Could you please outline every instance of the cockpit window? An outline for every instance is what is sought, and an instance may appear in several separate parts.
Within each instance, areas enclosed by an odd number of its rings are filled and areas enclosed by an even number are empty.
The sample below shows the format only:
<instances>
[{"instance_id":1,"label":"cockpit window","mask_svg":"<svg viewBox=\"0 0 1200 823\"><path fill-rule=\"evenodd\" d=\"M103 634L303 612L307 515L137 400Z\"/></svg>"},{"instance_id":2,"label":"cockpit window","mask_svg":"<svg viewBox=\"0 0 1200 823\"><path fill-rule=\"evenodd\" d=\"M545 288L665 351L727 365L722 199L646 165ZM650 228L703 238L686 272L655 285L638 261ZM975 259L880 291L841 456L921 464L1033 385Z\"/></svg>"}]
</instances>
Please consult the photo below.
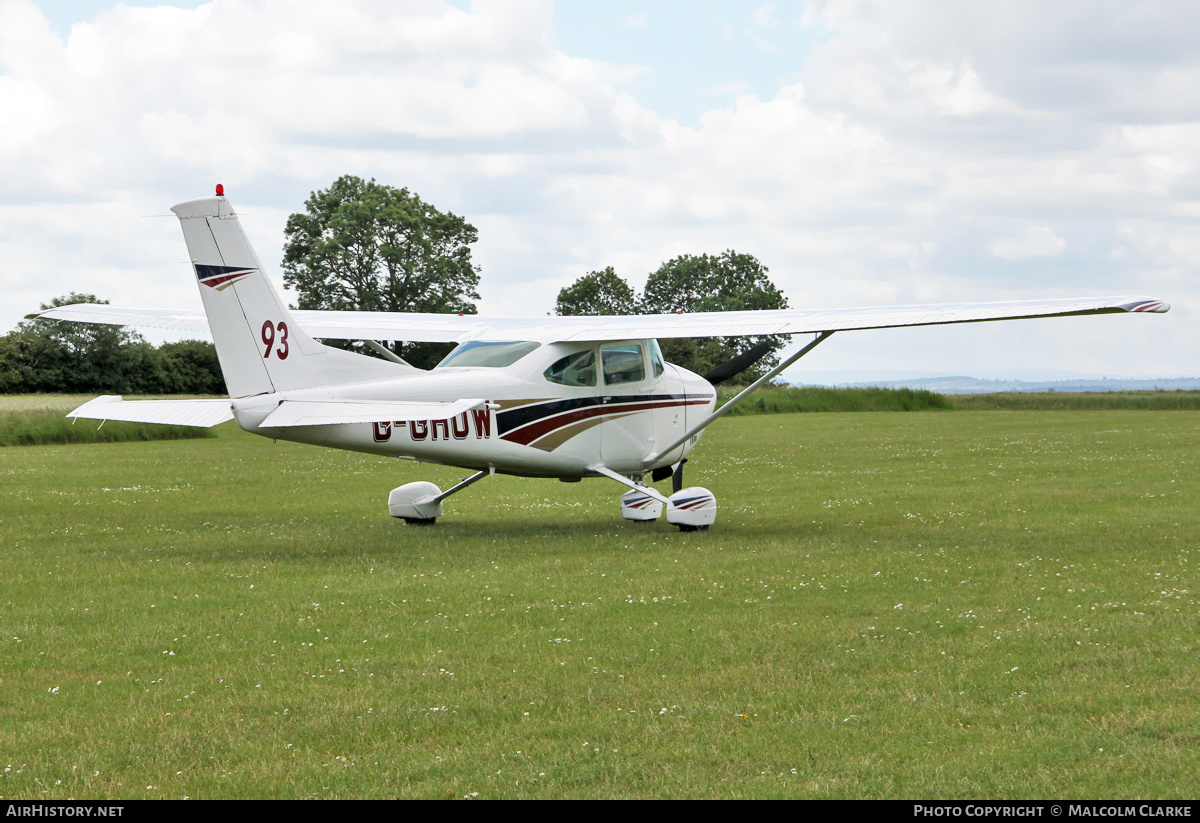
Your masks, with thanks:
<instances>
[{"instance_id":1,"label":"cockpit window","mask_svg":"<svg viewBox=\"0 0 1200 823\"><path fill-rule=\"evenodd\" d=\"M650 358L654 376L657 380L665 370L664 359L658 341L652 338L649 342L649 348Z\"/></svg>"},{"instance_id":2,"label":"cockpit window","mask_svg":"<svg viewBox=\"0 0 1200 823\"><path fill-rule=\"evenodd\" d=\"M596 386L596 360L594 351L590 350L568 355L558 360L544 372L544 376L548 381L568 386L591 387Z\"/></svg>"},{"instance_id":3,"label":"cockpit window","mask_svg":"<svg viewBox=\"0 0 1200 823\"><path fill-rule=\"evenodd\" d=\"M457 347L438 364L438 368L477 367L499 368L511 365L539 347L539 343L530 341L490 342L470 341Z\"/></svg>"},{"instance_id":4,"label":"cockpit window","mask_svg":"<svg viewBox=\"0 0 1200 823\"><path fill-rule=\"evenodd\" d=\"M601 356L605 385L612 385L639 382L645 379L645 369L641 345L626 345L602 349Z\"/></svg>"}]
</instances>

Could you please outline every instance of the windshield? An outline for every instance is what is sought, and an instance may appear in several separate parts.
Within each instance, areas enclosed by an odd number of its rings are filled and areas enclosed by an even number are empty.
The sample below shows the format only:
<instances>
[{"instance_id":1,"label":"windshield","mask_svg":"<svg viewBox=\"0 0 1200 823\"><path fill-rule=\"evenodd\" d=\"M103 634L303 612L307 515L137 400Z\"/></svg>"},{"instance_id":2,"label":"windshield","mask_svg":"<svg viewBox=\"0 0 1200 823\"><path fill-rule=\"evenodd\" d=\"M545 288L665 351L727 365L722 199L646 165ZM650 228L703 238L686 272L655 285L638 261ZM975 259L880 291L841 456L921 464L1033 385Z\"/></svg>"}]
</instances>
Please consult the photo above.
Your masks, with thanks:
<instances>
[{"instance_id":1,"label":"windshield","mask_svg":"<svg viewBox=\"0 0 1200 823\"><path fill-rule=\"evenodd\" d=\"M540 346L537 342L526 341L492 342L471 341L458 346L438 364L438 368L459 367L484 367L497 368L511 365Z\"/></svg>"}]
</instances>

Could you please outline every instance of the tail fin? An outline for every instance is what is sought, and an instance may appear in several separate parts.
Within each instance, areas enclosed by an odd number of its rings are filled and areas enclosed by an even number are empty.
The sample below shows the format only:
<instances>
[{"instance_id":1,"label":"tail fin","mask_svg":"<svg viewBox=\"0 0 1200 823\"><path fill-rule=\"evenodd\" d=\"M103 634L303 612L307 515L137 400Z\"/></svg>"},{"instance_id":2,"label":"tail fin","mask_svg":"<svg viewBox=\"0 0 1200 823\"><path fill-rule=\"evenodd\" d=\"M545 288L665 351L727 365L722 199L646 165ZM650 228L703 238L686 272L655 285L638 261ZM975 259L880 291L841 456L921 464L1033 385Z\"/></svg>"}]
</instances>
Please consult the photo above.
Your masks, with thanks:
<instances>
[{"instance_id":1,"label":"tail fin","mask_svg":"<svg viewBox=\"0 0 1200 823\"><path fill-rule=\"evenodd\" d=\"M171 208L179 218L230 397L239 397L318 386L400 376L409 371L403 365L324 346L302 331L269 281L232 208L218 187L218 196L187 201Z\"/></svg>"}]
</instances>

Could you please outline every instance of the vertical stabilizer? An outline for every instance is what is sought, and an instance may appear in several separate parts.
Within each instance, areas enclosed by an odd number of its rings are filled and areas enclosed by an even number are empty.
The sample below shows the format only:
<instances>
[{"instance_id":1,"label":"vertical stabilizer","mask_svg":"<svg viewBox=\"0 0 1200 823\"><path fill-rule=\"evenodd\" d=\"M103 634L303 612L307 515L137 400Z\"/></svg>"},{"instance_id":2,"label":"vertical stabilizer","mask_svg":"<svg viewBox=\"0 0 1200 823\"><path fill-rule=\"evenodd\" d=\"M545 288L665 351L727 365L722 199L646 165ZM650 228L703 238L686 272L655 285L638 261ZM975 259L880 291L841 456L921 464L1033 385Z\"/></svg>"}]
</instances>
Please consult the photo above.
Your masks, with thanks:
<instances>
[{"instance_id":1,"label":"vertical stabilizer","mask_svg":"<svg viewBox=\"0 0 1200 823\"><path fill-rule=\"evenodd\" d=\"M230 397L240 397L333 384L401 376L412 368L325 346L312 339L299 326L268 279L233 209L221 193L217 196L192 200L171 207L179 218Z\"/></svg>"}]
</instances>

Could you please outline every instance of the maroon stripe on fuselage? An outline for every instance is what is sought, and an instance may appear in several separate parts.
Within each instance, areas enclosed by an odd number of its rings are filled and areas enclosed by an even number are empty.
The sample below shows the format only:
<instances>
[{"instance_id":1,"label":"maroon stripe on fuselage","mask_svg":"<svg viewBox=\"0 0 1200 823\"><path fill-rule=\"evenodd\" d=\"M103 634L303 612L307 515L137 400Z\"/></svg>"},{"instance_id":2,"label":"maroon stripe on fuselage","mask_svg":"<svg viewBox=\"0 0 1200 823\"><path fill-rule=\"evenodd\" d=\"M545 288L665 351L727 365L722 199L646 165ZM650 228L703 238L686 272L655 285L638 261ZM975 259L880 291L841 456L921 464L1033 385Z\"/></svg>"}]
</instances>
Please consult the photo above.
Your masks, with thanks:
<instances>
[{"instance_id":1,"label":"maroon stripe on fuselage","mask_svg":"<svg viewBox=\"0 0 1200 823\"><path fill-rule=\"evenodd\" d=\"M574 410L560 415L535 421L521 428L504 434L501 439L523 445L528 445L562 427L599 416L622 415L645 410L670 408L680 406L707 404L709 399L685 401L665 401L603 405Z\"/></svg>"}]
</instances>

